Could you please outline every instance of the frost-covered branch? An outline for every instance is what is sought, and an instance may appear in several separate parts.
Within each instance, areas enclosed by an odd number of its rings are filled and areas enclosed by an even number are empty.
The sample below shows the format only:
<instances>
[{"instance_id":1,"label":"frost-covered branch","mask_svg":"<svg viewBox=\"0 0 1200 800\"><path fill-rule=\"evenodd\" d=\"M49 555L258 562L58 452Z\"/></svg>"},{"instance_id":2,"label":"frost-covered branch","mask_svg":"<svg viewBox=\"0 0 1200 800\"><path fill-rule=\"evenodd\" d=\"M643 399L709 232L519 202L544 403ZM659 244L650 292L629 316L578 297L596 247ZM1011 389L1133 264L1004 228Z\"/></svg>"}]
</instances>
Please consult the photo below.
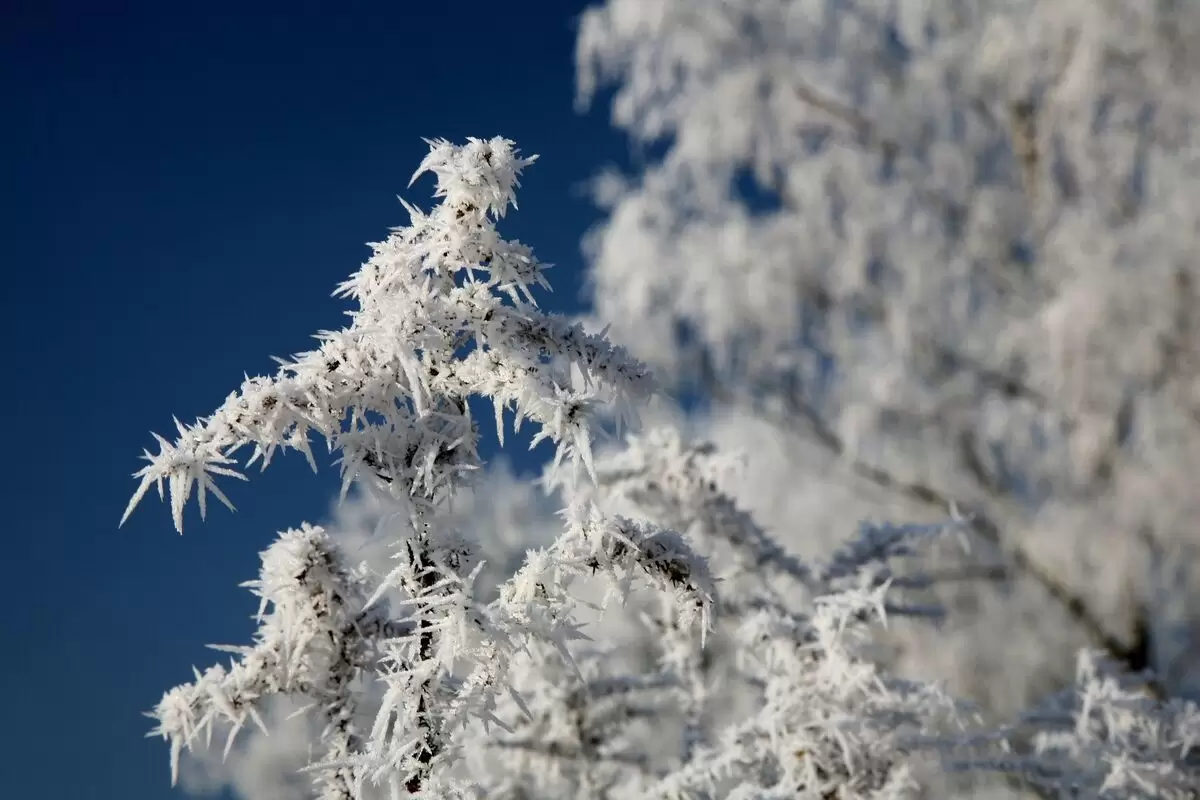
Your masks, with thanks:
<instances>
[{"instance_id":1,"label":"frost-covered branch","mask_svg":"<svg viewBox=\"0 0 1200 800\"><path fill-rule=\"evenodd\" d=\"M326 723L321 737L326 759L339 763L364 744L357 715L362 683L379 669L380 642L408 633L408 625L391 620L383 607L364 608L373 588L364 574L349 567L323 529L306 525L283 533L263 554L260 578L247 584L261 600L254 645L246 647L217 646L237 656L228 668L217 665L196 674L196 681L169 690L151 714L159 723L153 732L171 743L172 781L178 778L180 752L201 743L207 747L217 726L227 726L226 756L240 731L251 722L266 731L261 714L264 704L279 695L293 696L318 711ZM358 776L342 768L323 771L318 778L322 799L353 799Z\"/></svg>"},{"instance_id":2,"label":"frost-covered branch","mask_svg":"<svg viewBox=\"0 0 1200 800\"><path fill-rule=\"evenodd\" d=\"M524 244L500 238L494 226L514 201L521 171L535 160L521 157L511 142L498 138L459 147L437 140L413 177L433 172L440 204L428 214L406 203L412 221L372 247L375 254L337 292L359 303L346 329L318 334L319 348L293 357L274 376L249 378L213 414L187 426L177 422L178 438L173 443L157 436L159 453L145 453L148 465L135 474L142 480L125 513L126 519L152 485L169 492L175 529L182 531L184 506L195 488L203 517L209 492L232 508L213 476L244 477L232 467L234 452L249 445L254 450L246 466L260 460L265 469L277 450L298 450L316 467L309 441L313 432L339 453L344 493L357 477L367 477L380 489L428 508L450 492L465 473L478 467L477 433L465 401L472 396L487 396L497 409L513 408L517 419L539 424L538 440L548 438L558 443L558 458L569 457L576 468L589 467L592 408L602 394L623 414L654 385L644 367L607 341L540 312L531 291L546 284L542 266ZM583 377L578 387L571 372Z\"/></svg>"},{"instance_id":3,"label":"frost-covered branch","mask_svg":"<svg viewBox=\"0 0 1200 800\"><path fill-rule=\"evenodd\" d=\"M1084 651L1079 657L1075 685L1024 716L1024 727L1033 733L1033 752L1022 758L1002 759L989 766L1021 777L1040 789L1058 792L1060 796L1091 796L1124 800L1183 800L1196 797L1200 781L1200 708L1193 702L1176 699L1165 701L1154 697L1155 691L1142 676L1131 676L1115 667L1103 654Z\"/></svg>"},{"instance_id":4,"label":"frost-covered branch","mask_svg":"<svg viewBox=\"0 0 1200 800\"><path fill-rule=\"evenodd\" d=\"M632 509L664 526L684 533L701 543L715 539L727 542L741 570L751 573L766 570L784 575L802 584L810 579L808 568L783 549L743 510L722 490L721 483L734 465L733 460L717 452L710 443L686 443L675 428L660 427L641 435L630 435L624 447L598 463L596 484L579 487L582 493L593 493L605 503ZM546 477L549 486L559 485L559 476L551 474Z\"/></svg>"},{"instance_id":5,"label":"frost-covered branch","mask_svg":"<svg viewBox=\"0 0 1200 800\"><path fill-rule=\"evenodd\" d=\"M504 407L541 427L534 440L557 442L556 464L569 457L574 472L593 471L590 436L602 404L624 419L654 386L645 368L607 340L538 310L531 290L547 284L529 247L501 239L493 226L512 203L521 170L530 163L505 139L454 144L434 140L415 177L432 171L440 204L428 214L406 204L412 221L375 246L373 257L337 291L359 302L347 329L319 334L320 349L296 356L271 377L249 379L212 415L179 427L179 438L149 455L126 517L152 486L169 493L174 524L181 531L185 503L196 490L203 516L209 492L230 505L213 476L243 477L233 467L232 453L249 444L265 468L278 449L301 450L315 467L308 441L314 431L341 457L343 495L356 480L396 502L406 523L394 544L396 563L380 580L347 569L340 548L316 527L287 532L265 553L262 579L252 585L265 602L254 647L231 649L241 658L228 670L217 666L168 693L154 713L172 748L173 775L181 752L211 735L215 723L230 725L226 753L249 719L262 725L259 706L274 695L303 695L326 717L321 752L310 765L321 800L360 800L369 787L388 787L392 793L439 797L474 790L454 773L462 754L461 733L474 723L497 724L496 697L511 689L513 658L533 647L547 647L571 665L570 644L582 638L564 579L602 572L617 597L627 595L636 577L677 600L682 616L706 630L713 589L704 564L676 533L631 520L610 519L582 505L568 515L568 529L551 549L531 556L490 602L478 591L479 549L453 525L447 502L478 462L477 432L466 403L473 395L491 399L499 422ZM368 704L375 715L374 725L362 725Z\"/></svg>"}]
</instances>

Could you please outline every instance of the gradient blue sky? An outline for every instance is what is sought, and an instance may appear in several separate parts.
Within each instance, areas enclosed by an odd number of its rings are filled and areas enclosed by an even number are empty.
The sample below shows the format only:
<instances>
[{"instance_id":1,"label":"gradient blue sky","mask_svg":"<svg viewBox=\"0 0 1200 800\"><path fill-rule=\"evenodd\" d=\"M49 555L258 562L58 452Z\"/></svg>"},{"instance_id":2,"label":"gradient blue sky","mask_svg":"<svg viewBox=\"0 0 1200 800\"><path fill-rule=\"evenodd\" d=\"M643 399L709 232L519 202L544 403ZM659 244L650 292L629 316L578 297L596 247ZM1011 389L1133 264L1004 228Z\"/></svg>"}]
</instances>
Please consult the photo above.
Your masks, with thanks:
<instances>
[{"instance_id":1,"label":"gradient blue sky","mask_svg":"<svg viewBox=\"0 0 1200 800\"><path fill-rule=\"evenodd\" d=\"M0 253L6 283L0 301L12 332L4 394L10 452L4 463L5 578L0 584L3 688L0 795L7 798L146 800L171 797L165 744L142 738L151 722L140 715L170 686L217 657L203 644L246 640L254 602L236 583L254 576L258 554L278 528L325 517L336 480L332 467L313 477L301 460L288 459L233 491L237 515L218 509L203 526L192 511L184 538L172 533L167 509L151 498L122 530L116 527L151 429L169 433L173 414L185 420L210 411L243 376L272 369L268 357L308 349L312 331L341 325L344 305L329 293L368 253L362 244L405 220L395 194L428 203L429 182L403 189L425 149L419 137L508 136L543 159L528 172L519 210L502 228L555 264L553 309L578 309L581 282L580 237L598 215L573 189L599 166L626 154L603 109L582 117L573 112L573 21L583 0L487 2L142 2L68 3L55 0L8 0L0 13L0 75L3 207Z\"/></svg>"}]
</instances>

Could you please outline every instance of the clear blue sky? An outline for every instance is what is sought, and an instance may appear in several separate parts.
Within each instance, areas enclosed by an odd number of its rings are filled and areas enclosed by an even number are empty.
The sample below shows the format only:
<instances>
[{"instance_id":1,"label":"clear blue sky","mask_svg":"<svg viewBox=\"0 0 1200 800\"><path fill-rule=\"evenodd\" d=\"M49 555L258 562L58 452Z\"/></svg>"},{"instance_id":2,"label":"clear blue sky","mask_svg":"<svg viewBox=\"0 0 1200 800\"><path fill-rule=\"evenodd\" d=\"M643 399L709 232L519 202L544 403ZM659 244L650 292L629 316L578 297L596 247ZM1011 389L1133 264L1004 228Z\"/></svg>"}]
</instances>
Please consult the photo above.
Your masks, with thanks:
<instances>
[{"instance_id":1,"label":"clear blue sky","mask_svg":"<svg viewBox=\"0 0 1200 800\"><path fill-rule=\"evenodd\" d=\"M519 210L502 228L557 264L552 309L577 309L580 290L579 238L598 215L573 189L601 164L626 154L603 109L584 117L573 113L573 20L583 0L328 2L61 2L57 0L8 0L0 13L1 262L5 284L0 299L10 332L4 387L9 453L4 462L5 534L0 673L4 689L0 797L48 800L148 800L171 797L165 745L142 737L151 721L141 716L168 686L190 678L190 666L216 660L203 644L246 640L254 602L236 583L254 577L258 556L276 529L325 516L336 480L332 467L315 477L295 458L232 488L238 514L217 510L204 525L192 514L184 538L172 533L167 508L150 499L121 531L116 527L150 430L169 433L173 413L187 420L211 410L243 377L272 369L268 357L308 349L312 331L341 325L344 304L328 296L336 283L362 263L365 243L405 220L395 195L427 203L430 183L403 189L425 148L419 137L508 136L543 159L528 172Z\"/></svg>"}]
</instances>

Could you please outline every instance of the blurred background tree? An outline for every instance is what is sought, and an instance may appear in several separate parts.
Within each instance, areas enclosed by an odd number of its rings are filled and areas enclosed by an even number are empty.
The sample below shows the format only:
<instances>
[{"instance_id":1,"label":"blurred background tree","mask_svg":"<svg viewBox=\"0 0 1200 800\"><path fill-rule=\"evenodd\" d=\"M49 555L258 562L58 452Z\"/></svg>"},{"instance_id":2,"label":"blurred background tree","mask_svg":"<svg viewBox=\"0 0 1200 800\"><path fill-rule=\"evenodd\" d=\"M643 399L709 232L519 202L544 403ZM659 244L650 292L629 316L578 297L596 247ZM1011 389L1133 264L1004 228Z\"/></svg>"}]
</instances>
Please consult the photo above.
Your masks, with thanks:
<instances>
[{"instance_id":1,"label":"blurred background tree","mask_svg":"<svg viewBox=\"0 0 1200 800\"><path fill-rule=\"evenodd\" d=\"M707 437L751 451L738 498L784 541L803 554L825 551L861 518L942 519L954 505L973 519L969 556L946 554L939 594L952 611L940 631L901 628L892 635L890 659L906 672L949 679L952 689L1006 713L1068 680L1079 645L1101 647L1133 671L1154 668L1166 692L1200 688L1197 549L1200 545L1200 337L1196 236L1200 228L1200 6L1187 2L1096 0L609 0L584 14L577 45L579 100L611 99L613 120L639 148L643 165L633 174L606 171L592 188L610 215L588 240L593 315L668 380Z\"/></svg>"}]
</instances>

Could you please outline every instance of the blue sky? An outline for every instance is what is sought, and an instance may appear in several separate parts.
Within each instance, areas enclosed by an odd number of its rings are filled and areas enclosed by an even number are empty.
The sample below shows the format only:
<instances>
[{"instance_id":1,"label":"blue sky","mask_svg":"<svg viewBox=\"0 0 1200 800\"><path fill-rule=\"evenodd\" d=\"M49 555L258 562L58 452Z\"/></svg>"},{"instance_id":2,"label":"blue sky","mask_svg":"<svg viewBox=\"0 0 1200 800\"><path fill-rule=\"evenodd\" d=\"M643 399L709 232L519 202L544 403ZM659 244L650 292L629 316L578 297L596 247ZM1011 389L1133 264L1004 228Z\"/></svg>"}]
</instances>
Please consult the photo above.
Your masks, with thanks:
<instances>
[{"instance_id":1,"label":"blue sky","mask_svg":"<svg viewBox=\"0 0 1200 800\"><path fill-rule=\"evenodd\" d=\"M512 2L116 2L73 5L55 0L6 2L0 29L4 213L0 219L0 255L7 285L0 298L11 331L6 398L10 450L3 467L7 510L0 668L5 694L0 797L144 800L171 797L165 744L142 738L151 722L140 715L170 686L215 659L204 643L245 640L254 600L236 584L254 576L258 554L279 528L325 517L337 478L331 467L314 476L295 458L232 488L237 515L218 509L203 526L192 512L183 538L172 532L167 509L151 499L120 531L116 527L150 430L170 433L172 414L189 420L212 409L243 377L272 369L268 357L306 350L316 329L340 326L345 305L329 292L367 256L363 244L405 220L395 194L427 204L430 183L403 189L425 149L419 137L507 136L543 158L527 174L520 209L501 228L556 264L551 309L578 309L581 283L580 237L598 215L574 188L598 167L626 154L603 109L581 117L573 112L573 20L585 3L520 0Z\"/></svg>"}]
</instances>

